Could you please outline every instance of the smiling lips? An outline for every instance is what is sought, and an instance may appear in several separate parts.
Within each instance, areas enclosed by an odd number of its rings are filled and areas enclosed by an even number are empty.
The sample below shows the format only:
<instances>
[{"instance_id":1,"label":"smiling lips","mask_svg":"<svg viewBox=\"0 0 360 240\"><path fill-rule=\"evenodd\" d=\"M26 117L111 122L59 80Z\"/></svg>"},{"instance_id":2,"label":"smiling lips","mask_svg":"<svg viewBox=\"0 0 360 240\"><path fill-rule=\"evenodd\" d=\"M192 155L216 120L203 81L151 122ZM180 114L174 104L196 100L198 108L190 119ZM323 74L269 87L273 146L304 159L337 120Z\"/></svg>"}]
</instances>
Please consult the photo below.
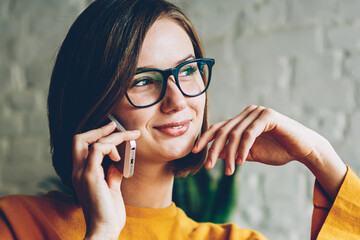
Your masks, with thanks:
<instances>
[{"instance_id":1,"label":"smiling lips","mask_svg":"<svg viewBox=\"0 0 360 240\"><path fill-rule=\"evenodd\" d=\"M175 122L158 126L154 127L154 128L167 135L172 136L174 137L183 135L189 128L190 122L190 120L186 120L186 121L179 122Z\"/></svg>"}]
</instances>

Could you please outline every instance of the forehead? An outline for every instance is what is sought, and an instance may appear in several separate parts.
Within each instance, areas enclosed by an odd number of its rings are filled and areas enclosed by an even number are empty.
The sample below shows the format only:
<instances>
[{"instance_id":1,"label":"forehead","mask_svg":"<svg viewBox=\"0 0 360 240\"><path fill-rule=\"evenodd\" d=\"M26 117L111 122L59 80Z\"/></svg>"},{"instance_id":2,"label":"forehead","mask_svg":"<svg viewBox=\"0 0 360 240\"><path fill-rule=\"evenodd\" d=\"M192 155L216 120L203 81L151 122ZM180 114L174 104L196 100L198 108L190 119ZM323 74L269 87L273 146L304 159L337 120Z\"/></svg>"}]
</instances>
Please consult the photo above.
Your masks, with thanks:
<instances>
[{"instance_id":1,"label":"forehead","mask_svg":"<svg viewBox=\"0 0 360 240\"><path fill-rule=\"evenodd\" d=\"M138 68L143 67L147 67L166 68L173 67L178 64L179 61L191 55L194 56L194 49L190 38L182 26L181 26L174 20L169 18L163 17L165 18L160 18L151 26L146 35L141 49L137 65Z\"/></svg>"}]
</instances>

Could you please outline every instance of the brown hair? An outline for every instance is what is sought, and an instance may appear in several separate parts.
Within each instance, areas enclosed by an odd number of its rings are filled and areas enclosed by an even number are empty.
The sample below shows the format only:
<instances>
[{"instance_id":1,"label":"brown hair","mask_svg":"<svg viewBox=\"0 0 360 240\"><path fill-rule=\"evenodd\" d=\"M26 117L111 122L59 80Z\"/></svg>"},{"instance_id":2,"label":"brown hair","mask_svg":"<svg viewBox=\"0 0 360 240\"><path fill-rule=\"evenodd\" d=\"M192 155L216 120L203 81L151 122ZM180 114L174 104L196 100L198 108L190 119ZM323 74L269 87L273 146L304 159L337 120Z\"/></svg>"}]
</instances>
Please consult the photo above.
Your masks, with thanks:
<instances>
[{"instance_id":1,"label":"brown hair","mask_svg":"<svg viewBox=\"0 0 360 240\"><path fill-rule=\"evenodd\" d=\"M138 57L146 32L159 17L165 16L173 19L185 29L192 42L196 57L203 57L201 46L197 35L191 23L182 11L174 5L164 0L96 0L76 19L64 40L57 56L51 78L48 99L48 115L53 166L65 185L73 189L71 180L72 168L72 140L75 135L101 126L117 101L122 98L135 72ZM206 153L206 149L197 154L190 154L182 159L175 160L171 163L175 176L182 176L198 171L203 164ZM202 131L203 133L207 128L207 105L206 103Z\"/></svg>"}]
</instances>

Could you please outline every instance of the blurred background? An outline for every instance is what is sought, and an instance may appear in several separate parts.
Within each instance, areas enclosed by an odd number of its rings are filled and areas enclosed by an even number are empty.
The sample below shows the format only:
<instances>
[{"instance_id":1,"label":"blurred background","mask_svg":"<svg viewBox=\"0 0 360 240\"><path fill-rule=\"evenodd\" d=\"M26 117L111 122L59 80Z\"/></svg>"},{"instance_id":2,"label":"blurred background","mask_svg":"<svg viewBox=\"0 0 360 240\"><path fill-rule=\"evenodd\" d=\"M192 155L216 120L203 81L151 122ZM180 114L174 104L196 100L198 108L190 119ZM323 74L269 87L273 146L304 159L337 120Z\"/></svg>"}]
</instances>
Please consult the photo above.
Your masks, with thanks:
<instances>
[{"instance_id":1,"label":"blurred background","mask_svg":"<svg viewBox=\"0 0 360 240\"><path fill-rule=\"evenodd\" d=\"M298 121L320 133L328 139L345 162L360 176L360 1L355 0L172 0L184 9L194 23L204 45L206 56L216 58L214 73L209 94L211 123L235 117L246 105L255 104L270 107ZM49 80L56 53L70 26L77 16L91 1L86 0L0 0L0 197L9 194L36 194L43 188L40 183L55 175L51 165L46 110L46 103ZM309 239L312 208L312 195L314 178L304 166L294 162L282 167L271 167L249 162L237 171L238 194L237 198L238 204L230 218L241 227L258 230L270 239ZM220 172L216 168L212 174L216 176Z\"/></svg>"}]
</instances>

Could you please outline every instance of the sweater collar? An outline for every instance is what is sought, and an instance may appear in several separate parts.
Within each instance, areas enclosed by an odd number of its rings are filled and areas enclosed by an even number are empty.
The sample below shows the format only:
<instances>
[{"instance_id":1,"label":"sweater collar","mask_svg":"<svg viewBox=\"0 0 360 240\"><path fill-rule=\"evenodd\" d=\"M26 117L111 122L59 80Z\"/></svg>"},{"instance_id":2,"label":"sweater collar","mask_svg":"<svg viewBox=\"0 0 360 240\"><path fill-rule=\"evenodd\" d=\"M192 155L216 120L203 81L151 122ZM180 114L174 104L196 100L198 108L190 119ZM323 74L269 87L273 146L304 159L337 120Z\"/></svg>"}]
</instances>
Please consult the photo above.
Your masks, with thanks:
<instances>
[{"instance_id":1,"label":"sweater collar","mask_svg":"<svg viewBox=\"0 0 360 240\"><path fill-rule=\"evenodd\" d=\"M143 208L132 206L125 205L126 213L127 217L140 218L170 218L175 216L177 212L177 208L174 202L172 202L170 206L166 208L159 209L147 208Z\"/></svg>"}]
</instances>

